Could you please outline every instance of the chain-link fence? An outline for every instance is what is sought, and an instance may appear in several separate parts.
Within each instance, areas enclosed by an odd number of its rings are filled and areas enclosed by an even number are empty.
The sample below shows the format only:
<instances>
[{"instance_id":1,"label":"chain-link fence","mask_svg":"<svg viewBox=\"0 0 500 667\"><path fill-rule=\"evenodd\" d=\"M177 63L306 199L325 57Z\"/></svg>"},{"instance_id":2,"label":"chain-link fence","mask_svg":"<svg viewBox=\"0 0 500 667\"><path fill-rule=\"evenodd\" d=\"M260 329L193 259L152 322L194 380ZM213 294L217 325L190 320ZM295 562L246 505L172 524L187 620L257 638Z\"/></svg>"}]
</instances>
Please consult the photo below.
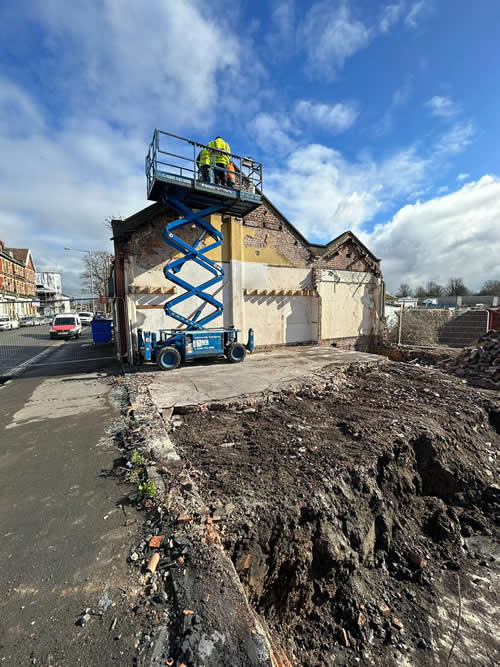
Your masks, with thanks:
<instances>
[{"instance_id":1,"label":"chain-link fence","mask_svg":"<svg viewBox=\"0 0 500 667\"><path fill-rule=\"evenodd\" d=\"M439 343L438 339L440 329L454 316L454 311L447 309L402 308L393 313L387 322L388 332L388 340L393 343L398 343L404 345L437 346Z\"/></svg>"},{"instance_id":2,"label":"chain-link fence","mask_svg":"<svg viewBox=\"0 0 500 667\"><path fill-rule=\"evenodd\" d=\"M50 374L50 368L67 364L77 364L83 362L112 360L117 358L117 348L115 342L116 320L116 299L104 304L95 304L100 310L92 310L92 300L87 298L71 299L57 299L38 301L18 300L0 301L0 378L6 378L18 375L29 366L45 366L44 372Z\"/></svg>"}]
</instances>

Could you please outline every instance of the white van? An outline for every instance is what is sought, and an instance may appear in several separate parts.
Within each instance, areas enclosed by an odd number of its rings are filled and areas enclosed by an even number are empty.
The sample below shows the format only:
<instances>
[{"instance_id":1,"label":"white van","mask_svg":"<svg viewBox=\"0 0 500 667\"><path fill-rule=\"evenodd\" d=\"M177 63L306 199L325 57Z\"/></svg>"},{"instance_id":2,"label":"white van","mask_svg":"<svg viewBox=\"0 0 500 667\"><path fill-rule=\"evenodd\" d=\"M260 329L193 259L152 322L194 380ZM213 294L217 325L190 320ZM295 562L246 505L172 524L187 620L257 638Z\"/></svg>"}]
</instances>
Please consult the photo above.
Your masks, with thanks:
<instances>
[{"instance_id":1,"label":"white van","mask_svg":"<svg viewBox=\"0 0 500 667\"><path fill-rule=\"evenodd\" d=\"M68 340L73 337L77 339L81 333L82 327L78 314L72 313L65 314L59 314L55 316L52 322L50 330L50 338L67 338Z\"/></svg>"}]
</instances>

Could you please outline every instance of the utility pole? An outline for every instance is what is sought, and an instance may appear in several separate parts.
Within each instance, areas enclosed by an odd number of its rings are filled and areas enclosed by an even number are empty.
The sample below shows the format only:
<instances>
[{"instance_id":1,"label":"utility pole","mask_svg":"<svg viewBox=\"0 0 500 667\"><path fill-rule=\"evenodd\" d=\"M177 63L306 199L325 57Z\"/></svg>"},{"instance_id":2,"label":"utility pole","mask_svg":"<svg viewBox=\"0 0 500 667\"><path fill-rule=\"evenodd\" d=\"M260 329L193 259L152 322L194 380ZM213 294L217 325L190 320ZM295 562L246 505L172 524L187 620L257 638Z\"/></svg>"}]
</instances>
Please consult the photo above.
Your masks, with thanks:
<instances>
[{"instance_id":1,"label":"utility pole","mask_svg":"<svg viewBox=\"0 0 500 667\"><path fill-rule=\"evenodd\" d=\"M403 312L403 307L404 309L403 303L400 304L399 323L398 346L399 345L401 345L402 328Z\"/></svg>"},{"instance_id":2,"label":"utility pole","mask_svg":"<svg viewBox=\"0 0 500 667\"><path fill-rule=\"evenodd\" d=\"M95 303L94 280L93 264L92 255L92 250L85 250L73 248L66 247L63 249L70 251L76 251L86 253L89 255L90 274L91 284L92 306L92 312L95 313Z\"/></svg>"}]
</instances>

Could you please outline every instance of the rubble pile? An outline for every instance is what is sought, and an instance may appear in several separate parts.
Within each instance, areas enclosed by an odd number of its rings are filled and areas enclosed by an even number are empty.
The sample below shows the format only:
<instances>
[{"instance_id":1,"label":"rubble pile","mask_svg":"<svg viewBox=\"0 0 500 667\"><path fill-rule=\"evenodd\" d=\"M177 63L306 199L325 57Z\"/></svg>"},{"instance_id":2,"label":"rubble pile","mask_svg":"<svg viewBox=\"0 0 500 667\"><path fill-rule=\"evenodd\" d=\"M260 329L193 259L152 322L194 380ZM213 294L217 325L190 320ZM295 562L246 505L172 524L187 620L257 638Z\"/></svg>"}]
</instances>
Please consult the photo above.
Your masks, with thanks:
<instances>
[{"instance_id":1,"label":"rubble pile","mask_svg":"<svg viewBox=\"0 0 500 667\"><path fill-rule=\"evenodd\" d=\"M487 388L500 389L500 330L491 330L480 337L475 347L466 348L457 357L440 362L438 366L446 372L465 379L476 386Z\"/></svg>"},{"instance_id":2,"label":"rubble pile","mask_svg":"<svg viewBox=\"0 0 500 667\"><path fill-rule=\"evenodd\" d=\"M500 506L497 456L500 445L500 404L495 395L429 369L390 363L368 369L354 364L344 369L322 370L323 384L286 394L277 392L251 408L237 406L186 415L172 438L204 502L210 507L231 504L233 509L214 525L226 553L231 558L248 600L275 646L280 646L289 663L306 667L340 664L428 666L446 664L456 630L460 595L462 621L451 664L499 664L500 644L494 633L499 617L497 587L500 554L496 544ZM200 560L198 574L212 589L208 592L225 608L219 581L210 580ZM264 664L247 658L246 662L219 660L219 666Z\"/></svg>"}]
</instances>

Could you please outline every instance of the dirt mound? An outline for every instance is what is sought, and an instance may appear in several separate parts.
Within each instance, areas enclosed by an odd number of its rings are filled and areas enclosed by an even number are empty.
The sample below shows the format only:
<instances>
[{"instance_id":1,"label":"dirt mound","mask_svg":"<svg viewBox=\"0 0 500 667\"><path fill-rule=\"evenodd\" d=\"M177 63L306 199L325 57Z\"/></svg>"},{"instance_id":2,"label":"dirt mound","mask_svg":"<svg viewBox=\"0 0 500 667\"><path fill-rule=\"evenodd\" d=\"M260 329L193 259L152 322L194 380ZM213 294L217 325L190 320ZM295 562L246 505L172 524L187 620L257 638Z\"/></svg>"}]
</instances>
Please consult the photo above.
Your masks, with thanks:
<instances>
[{"instance_id":1,"label":"dirt mound","mask_svg":"<svg viewBox=\"0 0 500 667\"><path fill-rule=\"evenodd\" d=\"M231 557L249 600L275 644L295 665L445 665L456 629L460 594L462 620L452 664L498 664L500 655L494 628L500 620L494 606L499 557L494 545L500 506L495 457L500 443L500 400L432 370L389 364L383 368L355 366L332 370L331 382L319 390L306 387L291 395L276 394L256 407L188 415L172 437L210 511L221 516L216 525L223 547ZM213 595L220 595L220 582L213 582Z\"/></svg>"},{"instance_id":2,"label":"dirt mound","mask_svg":"<svg viewBox=\"0 0 500 667\"><path fill-rule=\"evenodd\" d=\"M500 389L500 331L496 330L491 330L480 337L474 348L467 348L455 358L451 360L442 361L439 365L444 371L466 379L476 386Z\"/></svg>"}]
</instances>

